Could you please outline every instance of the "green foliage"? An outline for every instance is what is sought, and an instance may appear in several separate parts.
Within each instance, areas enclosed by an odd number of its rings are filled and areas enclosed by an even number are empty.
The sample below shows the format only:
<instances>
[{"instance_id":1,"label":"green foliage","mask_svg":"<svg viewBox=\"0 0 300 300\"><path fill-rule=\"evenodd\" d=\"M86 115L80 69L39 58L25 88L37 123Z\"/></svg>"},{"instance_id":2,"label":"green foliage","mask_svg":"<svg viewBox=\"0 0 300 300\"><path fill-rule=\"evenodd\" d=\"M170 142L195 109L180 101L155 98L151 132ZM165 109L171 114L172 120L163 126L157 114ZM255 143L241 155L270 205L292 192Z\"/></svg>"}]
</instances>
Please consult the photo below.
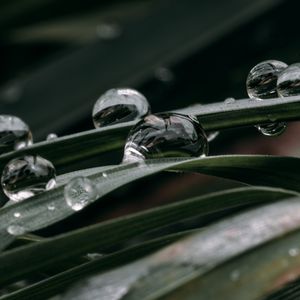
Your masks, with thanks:
<instances>
[{"instance_id":1,"label":"green foliage","mask_svg":"<svg viewBox=\"0 0 300 300\"><path fill-rule=\"evenodd\" d=\"M300 158L256 155L223 155L204 158L181 159L177 158L150 160L143 165L131 164L97 167L58 176L58 186L54 189L16 204L8 202L0 211L0 286L5 287L19 280L30 279L33 283L17 291L3 295L0 299L46 299L64 291L63 299L85 299L88 293L96 293L99 300L109 296L110 288L123 299L261 299L297 277L300 261L298 256L300 219L299 193L300 189ZM200 173L234 180L250 185L246 187L232 189L200 196L102 222L55 236L44 238L29 236L31 241L22 244L22 236L17 239L6 231L15 212L22 213L22 226L29 232L36 231L65 219L75 213L64 201L63 189L68 179L80 175L87 176L96 182L100 193L96 201L101 201L105 195L146 176L153 176L162 171ZM0 156L1 167L10 159L25 153L36 153L50 159L61 173L64 167L91 157L122 148L129 129L134 122L63 137L51 142L38 143L29 148ZM179 111L195 114L206 129L213 130L266 122L270 119L291 120L300 118L299 108L300 101L296 96L282 100L268 100L252 104L247 100L241 100L231 104L217 104L190 107ZM176 226L172 233L157 230L180 224L182 220L197 219L199 225L208 215L215 220L207 226L190 230ZM85 255L93 252L105 253L104 257L88 262ZM158 232L156 237L147 237L146 233L154 229ZM256 285L256 294L252 293L250 282ZM47 209L50 204L55 206L55 211ZM212 289L215 282L221 283ZM171 243L167 248L159 249ZM281 264L285 259L287 264Z\"/></svg>"}]
</instances>

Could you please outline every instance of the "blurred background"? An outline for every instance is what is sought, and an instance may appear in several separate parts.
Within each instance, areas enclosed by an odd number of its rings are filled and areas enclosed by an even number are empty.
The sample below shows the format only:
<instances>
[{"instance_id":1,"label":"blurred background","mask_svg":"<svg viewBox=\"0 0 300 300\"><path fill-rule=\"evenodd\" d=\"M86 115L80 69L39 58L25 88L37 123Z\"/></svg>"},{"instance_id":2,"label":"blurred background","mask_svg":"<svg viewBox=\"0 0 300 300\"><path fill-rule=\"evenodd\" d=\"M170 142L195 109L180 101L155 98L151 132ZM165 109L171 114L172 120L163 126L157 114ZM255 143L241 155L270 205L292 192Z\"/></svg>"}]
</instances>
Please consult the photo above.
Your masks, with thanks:
<instances>
[{"instance_id":1,"label":"blurred background","mask_svg":"<svg viewBox=\"0 0 300 300\"><path fill-rule=\"evenodd\" d=\"M20 117L31 127L35 141L44 140L49 132L54 132L60 136L93 128L91 114L94 102L107 89L126 86L135 88L144 94L150 102L153 112L175 109L193 104L223 101L226 97L247 98L245 83L248 72L256 64L267 59L282 60L288 64L300 61L300 45L298 19L300 2L295 0L176 0L151 0L135 1L101 0L69 1L47 0L40 1L28 0L1 0L0 5L0 110L2 114L12 114ZM97 220L101 220L191 196L239 185L230 181L199 175L160 174L137 182L107 196L106 204L101 203L101 215L94 216ZM210 154L228 154L235 153L248 154L261 153L285 155L299 155L300 143L298 138L299 122L289 124L287 131L282 136L271 138L262 136L253 128L243 128L224 131L210 144ZM121 152L112 154L100 159L82 163L80 167L119 163L121 159ZM74 228L78 219L82 222L92 214L93 207L65 222L65 228ZM59 224L52 228L53 232L59 231ZM89 222L96 220L89 218Z\"/></svg>"}]
</instances>

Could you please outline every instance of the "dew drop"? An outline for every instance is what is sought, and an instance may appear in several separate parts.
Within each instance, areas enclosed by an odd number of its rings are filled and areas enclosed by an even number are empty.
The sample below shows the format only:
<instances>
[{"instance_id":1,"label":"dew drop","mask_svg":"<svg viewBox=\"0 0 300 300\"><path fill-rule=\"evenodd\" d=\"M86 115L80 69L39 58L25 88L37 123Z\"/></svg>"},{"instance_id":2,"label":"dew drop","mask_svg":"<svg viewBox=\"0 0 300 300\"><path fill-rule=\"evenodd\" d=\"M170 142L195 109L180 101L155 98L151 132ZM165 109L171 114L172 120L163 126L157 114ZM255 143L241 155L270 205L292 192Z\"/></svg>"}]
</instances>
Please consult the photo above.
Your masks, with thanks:
<instances>
[{"instance_id":1,"label":"dew drop","mask_svg":"<svg viewBox=\"0 0 300 300\"><path fill-rule=\"evenodd\" d=\"M21 213L19 212L15 212L14 215L15 218L20 218L21 217Z\"/></svg>"},{"instance_id":2,"label":"dew drop","mask_svg":"<svg viewBox=\"0 0 300 300\"><path fill-rule=\"evenodd\" d=\"M122 32L121 27L116 24L103 23L96 26L96 32L97 36L101 39L105 39L109 40L110 39L114 39L120 36Z\"/></svg>"},{"instance_id":3,"label":"dew drop","mask_svg":"<svg viewBox=\"0 0 300 300\"><path fill-rule=\"evenodd\" d=\"M22 235L26 232L25 228L19 225L9 225L7 228L7 232L12 235L17 236Z\"/></svg>"},{"instance_id":4,"label":"dew drop","mask_svg":"<svg viewBox=\"0 0 300 300\"><path fill-rule=\"evenodd\" d=\"M230 275L230 279L233 281L238 281L240 277L240 273L239 270L235 270L233 271L232 271Z\"/></svg>"},{"instance_id":5,"label":"dew drop","mask_svg":"<svg viewBox=\"0 0 300 300\"><path fill-rule=\"evenodd\" d=\"M65 200L68 206L75 211L78 211L82 209L97 198L97 188L95 184L89 179L86 177L76 177L72 179L71 179L65 187L64 192Z\"/></svg>"},{"instance_id":6,"label":"dew drop","mask_svg":"<svg viewBox=\"0 0 300 300\"><path fill-rule=\"evenodd\" d=\"M174 113L161 113L147 116L133 127L130 132L125 145L123 161L124 163L140 161L147 159L162 157L193 157L206 156L208 153L208 143L206 135L202 127L195 117Z\"/></svg>"},{"instance_id":7,"label":"dew drop","mask_svg":"<svg viewBox=\"0 0 300 300\"><path fill-rule=\"evenodd\" d=\"M16 149L17 150L28 146L32 144L32 135L28 125L24 123L21 119L15 116L5 115L0 115L0 154Z\"/></svg>"},{"instance_id":8,"label":"dew drop","mask_svg":"<svg viewBox=\"0 0 300 300\"><path fill-rule=\"evenodd\" d=\"M278 77L277 84L277 90L278 94L282 97L295 96L300 94L300 63L295 63L297 64L293 64L288 67L283 71L281 73Z\"/></svg>"},{"instance_id":9,"label":"dew drop","mask_svg":"<svg viewBox=\"0 0 300 300\"><path fill-rule=\"evenodd\" d=\"M227 98L224 100L225 105L226 104L231 104L235 102L235 98L231 97Z\"/></svg>"},{"instance_id":10,"label":"dew drop","mask_svg":"<svg viewBox=\"0 0 300 300\"><path fill-rule=\"evenodd\" d=\"M97 253L89 253L86 255L89 260L95 260L103 257L103 254Z\"/></svg>"},{"instance_id":11,"label":"dew drop","mask_svg":"<svg viewBox=\"0 0 300 300\"><path fill-rule=\"evenodd\" d=\"M215 138L216 140L216 138L219 134L221 132L217 131L213 131L215 132L208 132L207 134L207 138L208 142L212 142Z\"/></svg>"},{"instance_id":12,"label":"dew drop","mask_svg":"<svg viewBox=\"0 0 300 300\"><path fill-rule=\"evenodd\" d=\"M50 203L49 205L48 203L47 209L50 211L54 211L56 207L55 207L54 203Z\"/></svg>"},{"instance_id":13,"label":"dew drop","mask_svg":"<svg viewBox=\"0 0 300 300\"><path fill-rule=\"evenodd\" d=\"M22 157L16 158L8 162L8 163L4 168L1 179L1 183L4 193L13 201L18 202L41 193L54 187L56 183L55 179L56 175L55 168L51 162L39 156L26 155Z\"/></svg>"},{"instance_id":14,"label":"dew drop","mask_svg":"<svg viewBox=\"0 0 300 300\"><path fill-rule=\"evenodd\" d=\"M103 172L102 175L104 178L108 178L108 174L105 172Z\"/></svg>"},{"instance_id":15,"label":"dew drop","mask_svg":"<svg viewBox=\"0 0 300 300\"><path fill-rule=\"evenodd\" d=\"M113 89L109 90L99 98L96 102L94 106L92 115L94 124L96 128L98 128L119 123L131 121L139 119L145 116L150 113L150 106L148 102L144 96L136 90L128 88L121 88L117 89Z\"/></svg>"},{"instance_id":16,"label":"dew drop","mask_svg":"<svg viewBox=\"0 0 300 300\"><path fill-rule=\"evenodd\" d=\"M273 98L277 98L278 96L277 80L282 72L288 67L284 62L273 60L267 60L269 61L264 61L258 64L253 68L251 70L247 78L246 84L248 96L253 99L257 100L261 100ZM269 136L277 136L281 134L285 131L286 126L286 122L280 122L278 123L260 124L255 127L264 135Z\"/></svg>"},{"instance_id":17,"label":"dew drop","mask_svg":"<svg viewBox=\"0 0 300 300\"><path fill-rule=\"evenodd\" d=\"M174 76L173 72L169 69L165 67L160 67L155 70L154 75L157 79L163 82L167 82L166 83L170 82L174 80Z\"/></svg>"},{"instance_id":18,"label":"dew drop","mask_svg":"<svg viewBox=\"0 0 300 300\"><path fill-rule=\"evenodd\" d=\"M55 140L58 136L54 133L50 133L49 135L48 133L46 140L48 141Z\"/></svg>"},{"instance_id":19,"label":"dew drop","mask_svg":"<svg viewBox=\"0 0 300 300\"><path fill-rule=\"evenodd\" d=\"M295 257L299 255L300 251L298 248L290 248L292 249L288 249L290 250L288 251L290 256Z\"/></svg>"}]
</instances>

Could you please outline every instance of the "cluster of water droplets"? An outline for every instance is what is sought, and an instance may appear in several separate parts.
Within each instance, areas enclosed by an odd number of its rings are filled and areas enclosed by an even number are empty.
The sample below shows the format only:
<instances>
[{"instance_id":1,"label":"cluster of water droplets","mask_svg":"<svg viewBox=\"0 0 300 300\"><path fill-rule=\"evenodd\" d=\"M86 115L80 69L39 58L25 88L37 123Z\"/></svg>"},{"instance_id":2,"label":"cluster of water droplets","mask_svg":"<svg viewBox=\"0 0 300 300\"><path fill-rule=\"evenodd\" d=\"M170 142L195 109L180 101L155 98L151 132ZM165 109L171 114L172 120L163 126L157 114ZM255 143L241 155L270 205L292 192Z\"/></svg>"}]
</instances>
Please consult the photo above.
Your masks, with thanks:
<instances>
[{"instance_id":1,"label":"cluster of water droplets","mask_svg":"<svg viewBox=\"0 0 300 300\"><path fill-rule=\"evenodd\" d=\"M293 64L289 66L283 62L275 60L267 60L258 64L251 69L248 75L246 83L247 91L249 97L254 100L262 101L266 99L270 99L280 97L286 97L300 94L300 64ZM276 136L282 134L286 128L286 122L274 122L271 116L269 119L270 123L256 125L256 128L263 134L267 136Z\"/></svg>"}]
</instances>

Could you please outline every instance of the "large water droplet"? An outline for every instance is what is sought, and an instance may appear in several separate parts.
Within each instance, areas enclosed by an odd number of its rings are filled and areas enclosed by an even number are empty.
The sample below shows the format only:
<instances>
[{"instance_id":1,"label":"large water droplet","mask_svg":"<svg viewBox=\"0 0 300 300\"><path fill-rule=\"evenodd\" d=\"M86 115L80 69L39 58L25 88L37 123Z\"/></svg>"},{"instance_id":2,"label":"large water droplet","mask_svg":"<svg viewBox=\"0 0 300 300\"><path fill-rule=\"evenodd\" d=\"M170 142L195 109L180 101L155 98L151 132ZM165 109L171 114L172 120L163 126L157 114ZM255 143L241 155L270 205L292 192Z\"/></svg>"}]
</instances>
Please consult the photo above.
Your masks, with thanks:
<instances>
[{"instance_id":1,"label":"large water droplet","mask_svg":"<svg viewBox=\"0 0 300 300\"><path fill-rule=\"evenodd\" d=\"M19 118L15 116L5 115L0 115L0 154L5 152L24 147L28 146L32 144L32 135L27 124L26 124Z\"/></svg>"},{"instance_id":2,"label":"large water droplet","mask_svg":"<svg viewBox=\"0 0 300 300\"><path fill-rule=\"evenodd\" d=\"M268 60L260 63L253 68L251 70L248 76L246 84L247 88L247 92L250 98L258 100L262 100L267 99L274 98L278 97L277 88L277 80L281 73L283 71L288 67L284 62L273 60ZM262 133L267 136L277 136L283 133L286 127L286 122L281 122L279 123L260 124L255 127Z\"/></svg>"},{"instance_id":3,"label":"large water droplet","mask_svg":"<svg viewBox=\"0 0 300 300\"><path fill-rule=\"evenodd\" d=\"M24 227L19 225L9 225L7 228L7 232L12 235L16 236L23 235L26 231Z\"/></svg>"},{"instance_id":4,"label":"large water droplet","mask_svg":"<svg viewBox=\"0 0 300 300\"><path fill-rule=\"evenodd\" d=\"M251 69L247 78L246 86L247 88L247 92L250 98L263 99L275 98L278 97L277 90L277 79L279 75L283 70L287 68L287 64L283 62L275 60L268 60L260 63Z\"/></svg>"},{"instance_id":5,"label":"large water droplet","mask_svg":"<svg viewBox=\"0 0 300 300\"><path fill-rule=\"evenodd\" d=\"M4 193L13 201L18 202L53 188L55 186L56 182L55 178L56 176L55 168L51 162L39 156L32 156L28 155L26 156L17 158L10 161L8 163L4 168L1 179L1 182Z\"/></svg>"},{"instance_id":6,"label":"large water droplet","mask_svg":"<svg viewBox=\"0 0 300 300\"><path fill-rule=\"evenodd\" d=\"M278 95L282 97L295 96L300 94L300 63L296 63L291 65L282 72L281 73L278 77L277 84L277 89Z\"/></svg>"},{"instance_id":7,"label":"large water droplet","mask_svg":"<svg viewBox=\"0 0 300 300\"><path fill-rule=\"evenodd\" d=\"M148 102L144 96L136 90L127 88L121 88L117 89L113 89L109 90L98 99L95 104L93 110L93 121L96 128L115 124L125 122L132 121L141 118L150 113L150 106Z\"/></svg>"},{"instance_id":8,"label":"large water droplet","mask_svg":"<svg viewBox=\"0 0 300 300\"><path fill-rule=\"evenodd\" d=\"M82 209L97 198L97 188L95 184L89 179L85 177L76 177L72 179L71 179L65 187L64 192L66 202L69 207L76 211L78 211Z\"/></svg>"},{"instance_id":9,"label":"large water droplet","mask_svg":"<svg viewBox=\"0 0 300 300\"><path fill-rule=\"evenodd\" d=\"M208 143L206 135L202 127L199 123L196 118L185 115L174 113L161 113L159 114L151 115L147 116L132 128L130 132L125 146L124 153L123 162L143 161L145 159L163 157L194 157L207 155L208 151Z\"/></svg>"}]
</instances>

